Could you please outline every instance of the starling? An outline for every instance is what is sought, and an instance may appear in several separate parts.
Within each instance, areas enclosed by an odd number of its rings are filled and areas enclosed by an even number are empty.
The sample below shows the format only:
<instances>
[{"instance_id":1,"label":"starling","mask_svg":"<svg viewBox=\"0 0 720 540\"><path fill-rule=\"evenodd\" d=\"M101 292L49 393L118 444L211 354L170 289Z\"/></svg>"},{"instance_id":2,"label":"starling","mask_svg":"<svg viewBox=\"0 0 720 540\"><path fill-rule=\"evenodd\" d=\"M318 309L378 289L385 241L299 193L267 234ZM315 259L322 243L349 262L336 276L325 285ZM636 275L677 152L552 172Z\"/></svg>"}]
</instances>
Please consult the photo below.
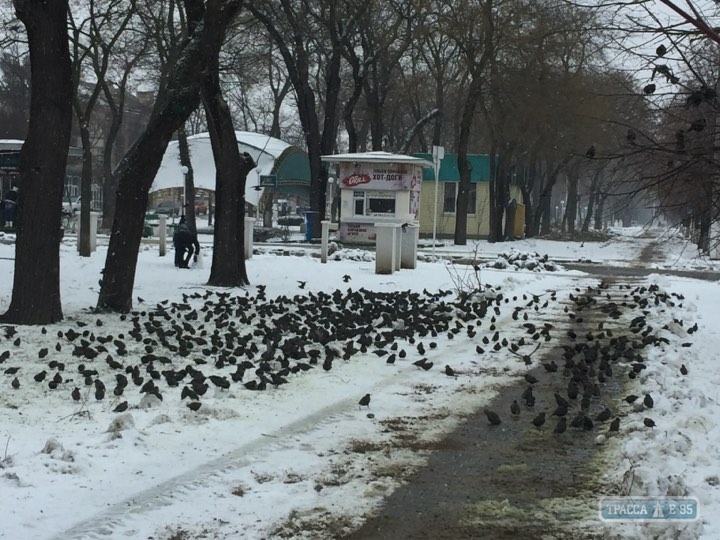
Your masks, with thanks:
<instances>
[{"instance_id":1,"label":"starling","mask_svg":"<svg viewBox=\"0 0 720 540\"><path fill-rule=\"evenodd\" d=\"M360 399L358 403L360 408L361 406L365 406L369 408L369 404L371 399L370 393L366 394Z\"/></svg>"},{"instance_id":2,"label":"starling","mask_svg":"<svg viewBox=\"0 0 720 540\"><path fill-rule=\"evenodd\" d=\"M557 372L558 368L558 366L555 362L554 360L549 363L543 363L544 368L549 372Z\"/></svg>"},{"instance_id":3,"label":"starling","mask_svg":"<svg viewBox=\"0 0 720 540\"><path fill-rule=\"evenodd\" d=\"M455 376L455 373L453 369L448 365L446 365L445 368L445 374L452 377Z\"/></svg>"},{"instance_id":4,"label":"starling","mask_svg":"<svg viewBox=\"0 0 720 540\"><path fill-rule=\"evenodd\" d=\"M553 416L564 417L567 415L568 411L568 406L566 405L559 405L556 409L552 414Z\"/></svg>"},{"instance_id":5,"label":"starling","mask_svg":"<svg viewBox=\"0 0 720 540\"><path fill-rule=\"evenodd\" d=\"M554 395L556 402L558 406L563 406L567 408L569 406L569 402L558 393L556 392Z\"/></svg>"},{"instance_id":6,"label":"starling","mask_svg":"<svg viewBox=\"0 0 720 540\"><path fill-rule=\"evenodd\" d=\"M538 382L538 379L532 375L528 373L527 372L524 376L525 380L530 384L534 384Z\"/></svg>"},{"instance_id":7,"label":"starling","mask_svg":"<svg viewBox=\"0 0 720 540\"><path fill-rule=\"evenodd\" d=\"M81 394L80 389L76 387L71 393L71 395L74 401L79 401L81 398Z\"/></svg>"},{"instance_id":8,"label":"starling","mask_svg":"<svg viewBox=\"0 0 720 540\"><path fill-rule=\"evenodd\" d=\"M513 415L517 415L520 414L520 407L517 400L514 400L510 408L511 412Z\"/></svg>"},{"instance_id":9,"label":"starling","mask_svg":"<svg viewBox=\"0 0 720 540\"><path fill-rule=\"evenodd\" d=\"M346 283L350 281L351 280L351 276L346 274L342 276L342 280Z\"/></svg>"},{"instance_id":10,"label":"starling","mask_svg":"<svg viewBox=\"0 0 720 540\"><path fill-rule=\"evenodd\" d=\"M588 431L592 430L594 426L593 422L589 417L585 415L583 418L583 421L582 426L583 430Z\"/></svg>"},{"instance_id":11,"label":"starling","mask_svg":"<svg viewBox=\"0 0 720 540\"><path fill-rule=\"evenodd\" d=\"M545 412L541 412L540 414L535 417L532 421L533 425L534 425L539 428L540 427L545 423Z\"/></svg>"},{"instance_id":12,"label":"starling","mask_svg":"<svg viewBox=\"0 0 720 540\"><path fill-rule=\"evenodd\" d=\"M596 417L596 421L603 422L609 419L611 415L611 411L607 406L604 410L599 413Z\"/></svg>"},{"instance_id":13,"label":"starling","mask_svg":"<svg viewBox=\"0 0 720 540\"><path fill-rule=\"evenodd\" d=\"M619 431L620 419L621 418L617 417L611 423L609 427L609 431L611 432L615 432Z\"/></svg>"},{"instance_id":14,"label":"starling","mask_svg":"<svg viewBox=\"0 0 720 540\"><path fill-rule=\"evenodd\" d=\"M396 354L390 354L386 360L386 364L391 365L395 363L396 358Z\"/></svg>"},{"instance_id":15,"label":"starling","mask_svg":"<svg viewBox=\"0 0 720 540\"><path fill-rule=\"evenodd\" d=\"M646 427L650 427L651 428L655 427L656 424L655 423L652 419L648 418L644 418L643 422Z\"/></svg>"},{"instance_id":16,"label":"starling","mask_svg":"<svg viewBox=\"0 0 720 540\"><path fill-rule=\"evenodd\" d=\"M14 389L18 389L20 387L20 383L17 377L15 377L12 382L11 385Z\"/></svg>"},{"instance_id":17,"label":"starling","mask_svg":"<svg viewBox=\"0 0 720 540\"><path fill-rule=\"evenodd\" d=\"M632 394L623 399L629 404L630 404L634 403L638 398L638 396Z\"/></svg>"},{"instance_id":18,"label":"starling","mask_svg":"<svg viewBox=\"0 0 720 540\"><path fill-rule=\"evenodd\" d=\"M559 418L559 419L556 426L554 430L554 433L556 433L560 434L565 432L567 428L567 422L566 417L562 416L564 417Z\"/></svg>"},{"instance_id":19,"label":"starling","mask_svg":"<svg viewBox=\"0 0 720 540\"><path fill-rule=\"evenodd\" d=\"M653 408L654 404L654 400L652 398L649 394L645 394L643 401L644 406L648 408Z\"/></svg>"},{"instance_id":20,"label":"starling","mask_svg":"<svg viewBox=\"0 0 720 540\"><path fill-rule=\"evenodd\" d=\"M582 426L585 417L584 413L581 412L576 415L573 419L570 424L572 428L578 428Z\"/></svg>"},{"instance_id":21,"label":"starling","mask_svg":"<svg viewBox=\"0 0 720 540\"><path fill-rule=\"evenodd\" d=\"M201 402L197 401L195 401L187 404L188 408L189 408L193 411L195 411L199 410L201 406Z\"/></svg>"},{"instance_id":22,"label":"starling","mask_svg":"<svg viewBox=\"0 0 720 540\"><path fill-rule=\"evenodd\" d=\"M44 370L38 373L34 376L34 380L37 382L42 382L45 378L47 374L48 373Z\"/></svg>"},{"instance_id":23,"label":"starling","mask_svg":"<svg viewBox=\"0 0 720 540\"><path fill-rule=\"evenodd\" d=\"M123 402L116 406L113 410L113 412L118 413L125 412L128 408L128 403L127 401L123 401Z\"/></svg>"},{"instance_id":24,"label":"starling","mask_svg":"<svg viewBox=\"0 0 720 540\"><path fill-rule=\"evenodd\" d=\"M688 370L684 364L682 364L680 368L680 372L682 375L686 375L688 374Z\"/></svg>"},{"instance_id":25,"label":"starling","mask_svg":"<svg viewBox=\"0 0 720 540\"><path fill-rule=\"evenodd\" d=\"M501 421L500 418L497 413L494 412L488 409L484 409L484 412L490 424L494 426L500 425Z\"/></svg>"}]
</instances>

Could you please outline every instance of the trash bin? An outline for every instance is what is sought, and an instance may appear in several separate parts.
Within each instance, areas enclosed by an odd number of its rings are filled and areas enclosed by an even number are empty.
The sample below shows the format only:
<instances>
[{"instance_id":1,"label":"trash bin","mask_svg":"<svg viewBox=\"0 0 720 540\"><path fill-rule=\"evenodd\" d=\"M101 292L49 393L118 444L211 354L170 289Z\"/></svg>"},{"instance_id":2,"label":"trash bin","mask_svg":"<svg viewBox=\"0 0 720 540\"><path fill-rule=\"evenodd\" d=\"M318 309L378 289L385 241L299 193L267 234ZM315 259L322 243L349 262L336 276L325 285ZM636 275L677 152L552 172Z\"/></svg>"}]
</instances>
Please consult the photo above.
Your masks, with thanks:
<instances>
[{"instance_id":1,"label":"trash bin","mask_svg":"<svg viewBox=\"0 0 720 540\"><path fill-rule=\"evenodd\" d=\"M306 211L305 214L306 229L305 234L305 240L309 242L313 239L320 238L321 234L320 212L314 211Z\"/></svg>"}]
</instances>

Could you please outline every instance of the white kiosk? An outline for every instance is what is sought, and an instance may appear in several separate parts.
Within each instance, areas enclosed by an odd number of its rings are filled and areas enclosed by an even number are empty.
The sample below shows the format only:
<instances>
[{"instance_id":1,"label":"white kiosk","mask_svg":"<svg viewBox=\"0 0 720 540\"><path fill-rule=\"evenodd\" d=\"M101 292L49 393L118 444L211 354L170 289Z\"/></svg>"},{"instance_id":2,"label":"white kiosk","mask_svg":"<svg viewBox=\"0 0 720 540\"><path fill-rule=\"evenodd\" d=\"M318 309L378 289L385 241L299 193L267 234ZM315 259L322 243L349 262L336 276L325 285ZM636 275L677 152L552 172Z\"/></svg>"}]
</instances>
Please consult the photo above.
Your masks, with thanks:
<instances>
[{"instance_id":1,"label":"white kiosk","mask_svg":"<svg viewBox=\"0 0 720 540\"><path fill-rule=\"evenodd\" d=\"M376 243L376 273L391 273L402 268L415 268L416 264L418 228L417 221L422 181L422 169L433 167L432 163L421 158L379 151L321 156L322 161L339 163L338 186L340 192L339 241L347 243Z\"/></svg>"}]
</instances>

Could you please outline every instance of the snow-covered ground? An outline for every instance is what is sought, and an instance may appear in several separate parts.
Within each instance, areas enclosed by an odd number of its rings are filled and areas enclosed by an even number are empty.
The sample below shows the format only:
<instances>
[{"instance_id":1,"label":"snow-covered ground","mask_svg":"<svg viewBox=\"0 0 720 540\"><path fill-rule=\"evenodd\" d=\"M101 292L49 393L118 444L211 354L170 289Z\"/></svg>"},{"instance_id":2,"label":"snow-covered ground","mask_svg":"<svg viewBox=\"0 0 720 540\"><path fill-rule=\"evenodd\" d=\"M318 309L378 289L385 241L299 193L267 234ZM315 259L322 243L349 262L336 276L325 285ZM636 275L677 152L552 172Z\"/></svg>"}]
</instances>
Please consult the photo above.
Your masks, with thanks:
<instances>
[{"instance_id":1,"label":"snow-covered ground","mask_svg":"<svg viewBox=\"0 0 720 540\"><path fill-rule=\"evenodd\" d=\"M497 318L506 321L534 295L545 298L550 290L564 300L578 288L597 285L597 279L562 266L578 259L612 267L632 264L650 240L641 229L623 229L607 242L582 244L529 239L508 243L436 247L436 255L478 254L488 261L513 250L522 258L557 262L555 271L508 266L502 269L451 264L440 258L391 275L375 275L373 258L360 250L341 249L324 265L309 250L262 247L247 263L251 286L233 291L207 287L209 256L196 269L174 269L171 256L158 257L157 246L145 245L139 255L134 312L126 316L93 314L106 247L86 259L78 256L72 236L63 241L61 261L64 322L46 327L0 327L0 539L136 538L334 538L354 529L415 469L426 461L430 445L403 446L398 436L431 442L453 429L463 416L485 406L501 388L523 376L526 367L506 347L493 351L482 342L493 334L487 321L447 337L461 313L454 299L458 289L467 291L481 281L489 299L501 293L507 300ZM652 394L653 409L633 404L615 412L623 420L616 436L598 427L606 458L619 464L602 481L629 496L693 496L699 500L700 520L679 525L597 524L612 538L720 538L720 505L718 405L720 379L715 356L720 340L713 313L720 300L719 283L655 274L632 287L654 284L672 300L648 309L647 322L666 342L645 350L647 368L638 373L636 395ZM697 250L675 231L652 231L661 237L658 268L713 270L716 263L697 257ZM12 288L13 244L0 244L0 310L6 310ZM525 330L520 325L499 325L503 338L515 343ZM435 365L425 371L412 363L424 358ZM425 328L411 339L402 335L409 327ZM373 338L365 353L361 349L362 335ZM649 416L657 425L651 429L642 423ZM266 386L264 391L248 389L244 384ZM369 407L357 403L369 392Z\"/></svg>"}]
</instances>

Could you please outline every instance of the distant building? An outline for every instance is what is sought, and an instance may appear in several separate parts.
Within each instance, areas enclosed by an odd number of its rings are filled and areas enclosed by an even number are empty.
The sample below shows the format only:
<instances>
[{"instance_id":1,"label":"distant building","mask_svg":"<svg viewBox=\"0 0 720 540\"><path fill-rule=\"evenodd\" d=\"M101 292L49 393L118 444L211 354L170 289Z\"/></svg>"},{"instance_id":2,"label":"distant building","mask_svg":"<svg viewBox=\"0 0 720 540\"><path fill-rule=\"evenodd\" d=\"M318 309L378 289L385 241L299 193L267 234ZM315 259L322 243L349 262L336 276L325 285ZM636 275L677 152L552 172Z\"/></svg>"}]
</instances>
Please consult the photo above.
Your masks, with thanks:
<instances>
[{"instance_id":1,"label":"distant building","mask_svg":"<svg viewBox=\"0 0 720 540\"><path fill-rule=\"evenodd\" d=\"M489 234L489 207L490 157L485 154L472 154L467 156L470 164L470 179L471 185L468 200L467 233L469 238L487 238ZM438 238L452 238L455 232L456 216L456 204L460 177L457 162L457 154L445 154L440 166L437 184L438 188L437 199L437 225L436 234ZM423 169L422 195L418 218L421 236L432 236L435 211L435 186L434 169ZM511 196L519 202L523 202L520 191L516 186L511 186ZM432 162L432 154L417 153L413 155Z\"/></svg>"},{"instance_id":2,"label":"distant building","mask_svg":"<svg viewBox=\"0 0 720 540\"><path fill-rule=\"evenodd\" d=\"M265 186L273 190L275 197L287 200L292 198L293 206L307 206L309 200L310 182L310 170L308 157L305 151L276 138L252 132L236 131L239 150L250 154L258 165L249 173L246 182L246 203L257 207L262 192ZM184 179L179 158L178 141L172 141L168 146L150 191L150 207L153 208L162 201L182 202ZM195 189L206 194L214 204L216 172L209 133L201 133L188 137Z\"/></svg>"}]
</instances>

